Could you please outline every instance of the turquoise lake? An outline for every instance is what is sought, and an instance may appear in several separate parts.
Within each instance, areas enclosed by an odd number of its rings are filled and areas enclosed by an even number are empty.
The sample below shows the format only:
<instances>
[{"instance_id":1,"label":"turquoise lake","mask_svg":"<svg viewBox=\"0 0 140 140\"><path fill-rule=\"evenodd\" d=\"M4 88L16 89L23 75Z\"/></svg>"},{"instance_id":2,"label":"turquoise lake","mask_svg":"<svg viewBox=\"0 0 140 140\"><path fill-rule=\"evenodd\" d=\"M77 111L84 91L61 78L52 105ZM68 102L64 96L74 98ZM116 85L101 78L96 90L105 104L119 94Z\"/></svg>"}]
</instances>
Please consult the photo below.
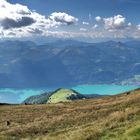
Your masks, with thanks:
<instances>
[{"instance_id":1,"label":"turquoise lake","mask_svg":"<svg viewBox=\"0 0 140 140\"><path fill-rule=\"evenodd\" d=\"M0 102L3 103L1 102L10 103L20 103L26 99L26 98L31 96L40 94L48 91L52 91L56 89L57 88L39 89L21 89L5 88L0 88ZM76 86L71 89L73 89L82 94L91 94L108 95L112 95L117 94L128 91L139 88L138 86L129 86L113 85L78 85L80 86Z\"/></svg>"},{"instance_id":2,"label":"turquoise lake","mask_svg":"<svg viewBox=\"0 0 140 140\"><path fill-rule=\"evenodd\" d=\"M82 94L92 94L107 95L113 95L121 93L132 90L139 88L139 86L127 85L129 86L125 85L127 86L123 85L78 85L80 86L73 87L73 89Z\"/></svg>"}]
</instances>

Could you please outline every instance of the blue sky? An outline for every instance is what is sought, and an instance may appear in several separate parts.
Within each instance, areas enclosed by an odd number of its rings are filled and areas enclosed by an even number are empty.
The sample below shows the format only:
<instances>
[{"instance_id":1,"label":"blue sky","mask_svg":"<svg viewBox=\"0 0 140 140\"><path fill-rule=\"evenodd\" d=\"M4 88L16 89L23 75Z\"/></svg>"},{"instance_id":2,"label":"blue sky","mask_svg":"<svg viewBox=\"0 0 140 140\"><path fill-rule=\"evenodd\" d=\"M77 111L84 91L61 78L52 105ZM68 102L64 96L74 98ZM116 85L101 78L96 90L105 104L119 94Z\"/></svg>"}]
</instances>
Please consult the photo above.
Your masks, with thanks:
<instances>
[{"instance_id":1,"label":"blue sky","mask_svg":"<svg viewBox=\"0 0 140 140\"><path fill-rule=\"evenodd\" d=\"M9 2L14 3L20 3L26 5L31 9L33 10L34 9L40 13L43 14L47 15L46 16L54 12L58 11L65 12L86 20L88 17L89 13L92 14L93 18L95 16L101 15L100 16L106 17L115 15L120 14L124 15L126 17L131 20L136 24L140 22L139 11L140 13L140 1L138 0L8 0Z\"/></svg>"},{"instance_id":2,"label":"blue sky","mask_svg":"<svg viewBox=\"0 0 140 140\"><path fill-rule=\"evenodd\" d=\"M0 37L2 38L35 38L39 36L47 38L48 37L65 38L90 39L97 40L112 39L112 40L125 38L140 39L140 18L139 14L140 10L140 0L54 0L6 0L1 0L1 3L5 3L6 6L3 8L1 5L0 9L4 9L8 11L7 15L0 15L0 19L1 31ZM20 13L17 14L17 10L20 11L28 10L31 14L27 14L27 15ZM14 12L11 12L8 7L10 4ZM36 17L34 13L38 13L40 16ZM45 19L42 20L41 16L45 16ZM12 13L18 16L16 17L13 16ZM24 22L28 25L23 25ZM6 19L8 14L8 20ZM44 25L41 23L44 22ZM26 16L26 18L22 19ZM36 19L38 20L36 23Z\"/></svg>"}]
</instances>

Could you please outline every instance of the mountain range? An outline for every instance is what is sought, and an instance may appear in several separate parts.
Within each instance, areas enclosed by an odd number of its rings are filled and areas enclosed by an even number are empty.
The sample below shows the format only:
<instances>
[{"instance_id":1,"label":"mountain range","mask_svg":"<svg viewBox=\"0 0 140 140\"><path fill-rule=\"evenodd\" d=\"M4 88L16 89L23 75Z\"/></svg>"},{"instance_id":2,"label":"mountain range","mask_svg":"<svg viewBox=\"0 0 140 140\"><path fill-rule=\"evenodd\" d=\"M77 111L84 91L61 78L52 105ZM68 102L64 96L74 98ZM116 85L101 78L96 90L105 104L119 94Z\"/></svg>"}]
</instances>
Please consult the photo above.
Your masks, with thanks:
<instances>
[{"instance_id":1,"label":"mountain range","mask_svg":"<svg viewBox=\"0 0 140 140\"><path fill-rule=\"evenodd\" d=\"M125 43L120 42L110 41L98 43L91 43L83 42L72 40L60 40L50 43L46 43L42 45L38 45L33 42L29 41L6 41L0 42L0 87L19 88L31 88L38 87L36 88L45 87L66 87L78 85L83 84L105 84L120 83L135 76L140 74L140 42L138 41L125 42Z\"/></svg>"}]
</instances>

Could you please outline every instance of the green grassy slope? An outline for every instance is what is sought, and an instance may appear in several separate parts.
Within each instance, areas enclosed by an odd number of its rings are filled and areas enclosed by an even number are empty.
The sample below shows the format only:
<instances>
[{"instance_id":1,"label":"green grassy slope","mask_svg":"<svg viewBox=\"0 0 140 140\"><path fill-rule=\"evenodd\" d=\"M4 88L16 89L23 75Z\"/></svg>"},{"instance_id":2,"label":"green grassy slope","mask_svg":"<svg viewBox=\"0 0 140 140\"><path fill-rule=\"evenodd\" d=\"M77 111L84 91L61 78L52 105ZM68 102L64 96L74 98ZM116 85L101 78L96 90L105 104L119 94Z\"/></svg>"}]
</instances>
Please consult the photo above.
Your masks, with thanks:
<instances>
[{"instance_id":1,"label":"green grassy slope","mask_svg":"<svg viewBox=\"0 0 140 140\"><path fill-rule=\"evenodd\" d=\"M63 102L67 102L78 99L83 99L84 97L84 96L78 93L73 90L67 89L60 89L58 90L51 95L48 100L47 103L56 103Z\"/></svg>"}]
</instances>

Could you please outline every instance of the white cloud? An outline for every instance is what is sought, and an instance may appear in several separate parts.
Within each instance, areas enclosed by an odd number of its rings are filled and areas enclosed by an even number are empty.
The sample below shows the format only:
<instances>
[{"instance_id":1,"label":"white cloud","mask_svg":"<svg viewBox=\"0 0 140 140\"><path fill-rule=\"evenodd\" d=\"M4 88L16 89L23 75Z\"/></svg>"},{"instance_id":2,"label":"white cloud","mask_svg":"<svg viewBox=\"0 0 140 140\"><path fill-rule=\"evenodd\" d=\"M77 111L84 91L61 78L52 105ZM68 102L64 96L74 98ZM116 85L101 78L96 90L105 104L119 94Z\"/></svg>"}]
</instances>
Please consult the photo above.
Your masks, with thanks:
<instances>
[{"instance_id":1,"label":"white cloud","mask_svg":"<svg viewBox=\"0 0 140 140\"><path fill-rule=\"evenodd\" d=\"M96 23L92 28L93 29L97 29L99 27Z\"/></svg>"},{"instance_id":2,"label":"white cloud","mask_svg":"<svg viewBox=\"0 0 140 140\"><path fill-rule=\"evenodd\" d=\"M95 22L93 26L87 22L84 21L80 24L85 25L84 27L88 26L88 30L85 28L80 28L80 31L77 31L78 28L74 28L75 30L66 30L65 26L68 26L74 24L78 22L78 18L63 12L55 12L46 17L45 16L40 14L35 10L30 10L27 6L19 4L12 4L8 2L5 0L0 0L0 38L12 38L10 37L19 38L24 38L22 37L30 38L38 36L42 37L42 36L46 37L49 36L65 38L81 38L79 37L88 38L93 38L91 39L98 38L140 38L140 24L136 25L134 25L123 16L121 15L115 15L111 17L105 17L103 18L100 16L95 17L96 24ZM91 14L89 14L89 22L92 19ZM59 27L64 25L64 28L59 29Z\"/></svg>"},{"instance_id":3,"label":"white cloud","mask_svg":"<svg viewBox=\"0 0 140 140\"><path fill-rule=\"evenodd\" d=\"M5 0L0 0L0 38L20 37L24 37L41 34L41 35L46 34L43 32L48 32L46 31L52 28L55 28L62 25L70 25L75 23L79 20L78 19L66 13L56 12L52 13L49 17L46 18L45 16L38 13L34 10L30 10L27 6L19 4L12 4L8 2Z\"/></svg>"},{"instance_id":4,"label":"white cloud","mask_svg":"<svg viewBox=\"0 0 140 140\"><path fill-rule=\"evenodd\" d=\"M138 30L140 30L140 24L138 24L137 27Z\"/></svg>"},{"instance_id":5,"label":"white cloud","mask_svg":"<svg viewBox=\"0 0 140 140\"><path fill-rule=\"evenodd\" d=\"M81 23L84 25L89 25L89 23L84 21Z\"/></svg>"},{"instance_id":6,"label":"white cloud","mask_svg":"<svg viewBox=\"0 0 140 140\"><path fill-rule=\"evenodd\" d=\"M101 28L103 31L104 29L110 32L112 32L116 30L122 30L131 29L133 25L132 24L131 22L127 22L126 18L124 16L120 15L116 15L111 17L102 18L99 16L95 17L95 19L97 23L95 26L97 26Z\"/></svg>"},{"instance_id":7,"label":"white cloud","mask_svg":"<svg viewBox=\"0 0 140 140\"><path fill-rule=\"evenodd\" d=\"M126 19L126 18L121 15L117 15L117 16L106 18L103 19L105 26L105 28L110 29L121 29L126 27L127 26Z\"/></svg>"},{"instance_id":8,"label":"white cloud","mask_svg":"<svg viewBox=\"0 0 140 140\"><path fill-rule=\"evenodd\" d=\"M65 24L70 25L76 23L78 20L79 19L65 13L57 12L59 13L55 12L51 14L50 17L51 20L57 22L61 24Z\"/></svg>"},{"instance_id":9,"label":"white cloud","mask_svg":"<svg viewBox=\"0 0 140 140\"><path fill-rule=\"evenodd\" d=\"M0 22L1 28L6 29L15 28L19 28L24 26L28 26L38 21L35 19L40 20L44 17L34 12L32 12L26 7L28 6L24 6L19 4L11 4L4 0L2 0L0 4ZM37 17L36 19L34 18Z\"/></svg>"},{"instance_id":10,"label":"white cloud","mask_svg":"<svg viewBox=\"0 0 140 140\"><path fill-rule=\"evenodd\" d=\"M86 32L88 30L85 28L80 28L80 31Z\"/></svg>"},{"instance_id":11,"label":"white cloud","mask_svg":"<svg viewBox=\"0 0 140 140\"><path fill-rule=\"evenodd\" d=\"M102 18L100 16L96 16L98 17L95 17L95 20L98 22L102 21Z\"/></svg>"},{"instance_id":12,"label":"white cloud","mask_svg":"<svg viewBox=\"0 0 140 140\"><path fill-rule=\"evenodd\" d=\"M132 25L131 21L130 23L129 21L128 26L131 27Z\"/></svg>"}]
</instances>

